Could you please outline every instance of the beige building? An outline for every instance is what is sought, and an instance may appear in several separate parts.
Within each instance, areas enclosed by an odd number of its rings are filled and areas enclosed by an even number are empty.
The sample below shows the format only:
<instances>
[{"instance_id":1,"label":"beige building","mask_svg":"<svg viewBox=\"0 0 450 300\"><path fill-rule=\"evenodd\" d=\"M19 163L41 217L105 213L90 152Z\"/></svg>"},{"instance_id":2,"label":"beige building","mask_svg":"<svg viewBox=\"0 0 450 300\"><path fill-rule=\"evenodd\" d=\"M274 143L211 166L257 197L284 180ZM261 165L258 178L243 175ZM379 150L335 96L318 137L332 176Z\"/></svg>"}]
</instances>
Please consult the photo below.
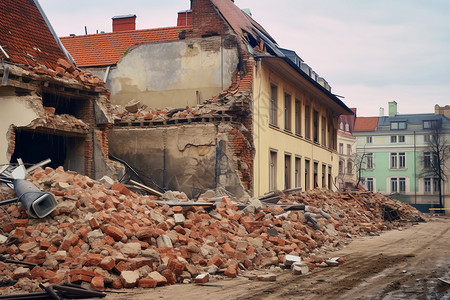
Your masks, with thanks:
<instances>
[{"instance_id":1,"label":"beige building","mask_svg":"<svg viewBox=\"0 0 450 300\"><path fill-rule=\"evenodd\" d=\"M297 188L333 188L332 182L338 176L337 125L338 115L353 113L343 102L332 93L329 84L307 65L292 51L280 48L266 30L229 0L192 0L190 10L179 12L177 27L142 30L135 30L134 25L123 29L114 26L114 32L101 34L60 38L79 66L103 78L111 93L111 103L123 105L134 99L145 105L140 110L128 115L121 114L108 132L110 152L139 170L150 180L144 183L151 186L153 181L163 189L182 190L192 197L207 189L223 188L237 196L245 195L260 196L270 191ZM113 18L113 22L119 19L132 19L133 25L136 15Z\"/></svg>"}]
</instances>

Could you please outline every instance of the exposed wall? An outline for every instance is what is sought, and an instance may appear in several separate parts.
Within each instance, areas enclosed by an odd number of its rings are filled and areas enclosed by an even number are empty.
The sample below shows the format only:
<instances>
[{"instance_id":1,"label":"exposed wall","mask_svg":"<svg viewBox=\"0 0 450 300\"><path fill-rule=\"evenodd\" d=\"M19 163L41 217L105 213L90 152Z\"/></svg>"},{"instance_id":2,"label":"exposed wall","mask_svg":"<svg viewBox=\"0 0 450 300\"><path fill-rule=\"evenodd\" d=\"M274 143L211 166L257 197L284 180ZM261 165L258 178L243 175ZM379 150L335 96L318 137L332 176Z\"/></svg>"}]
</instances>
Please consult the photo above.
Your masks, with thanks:
<instances>
[{"instance_id":1,"label":"exposed wall","mask_svg":"<svg viewBox=\"0 0 450 300\"><path fill-rule=\"evenodd\" d=\"M172 190L184 191L189 197L197 197L201 192L218 187L223 187L235 196L239 198L245 194L245 190L240 181L239 174L236 170L237 162L233 156L233 149L230 133L232 126L227 123L214 124L210 123L197 123L190 125L183 125L152 128L114 128L108 131L108 136L110 153L126 162L133 167L145 174L146 178L151 178L158 186ZM154 185L148 181L149 187Z\"/></svg>"},{"instance_id":2,"label":"exposed wall","mask_svg":"<svg viewBox=\"0 0 450 300\"><path fill-rule=\"evenodd\" d=\"M124 105L134 98L148 106L153 108L193 106L197 104L198 100L202 101L215 96L231 85L232 76L236 69L239 61L236 47L222 47L223 42L220 36L200 39L189 39L171 42L139 44L131 48L123 57L116 68L111 69L106 83L111 92L111 103Z\"/></svg>"},{"instance_id":3,"label":"exposed wall","mask_svg":"<svg viewBox=\"0 0 450 300\"><path fill-rule=\"evenodd\" d=\"M9 131L11 125L18 126L25 126L31 123L35 119L39 117L35 110L32 107L32 102L39 98L35 96L22 96L20 99L14 96L8 96L2 95L0 102L1 109L0 110L0 164L5 164L10 162L10 156L9 149L11 138Z\"/></svg>"}]
</instances>

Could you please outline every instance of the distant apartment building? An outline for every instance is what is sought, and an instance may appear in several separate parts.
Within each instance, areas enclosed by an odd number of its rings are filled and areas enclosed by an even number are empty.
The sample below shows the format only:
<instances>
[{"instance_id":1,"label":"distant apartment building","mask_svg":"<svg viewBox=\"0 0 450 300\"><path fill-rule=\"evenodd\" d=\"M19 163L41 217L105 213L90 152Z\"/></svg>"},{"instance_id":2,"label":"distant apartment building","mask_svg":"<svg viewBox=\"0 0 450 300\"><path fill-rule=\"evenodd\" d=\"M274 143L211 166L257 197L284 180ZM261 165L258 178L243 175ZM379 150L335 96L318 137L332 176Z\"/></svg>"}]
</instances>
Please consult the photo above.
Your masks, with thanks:
<instances>
[{"instance_id":1,"label":"distant apartment building","mask_svg":"<svg viewBox=\"0 0 450 300\"><path fill-rule=\"evenodd\" d=\"M340 190L347 189L357 188L357 176L358 174L356 156L356 138L353 133L356 115L356 108L351 108L355 115L340 115L338 122L338 132L337 137L339 161L338 170L338 176L335 180L336 185Z\"/></svg>"},{"instance_id":2,"label":"distant apartment building","mask_svg":"<svg viewBox=\"0 0 450 300\"><path fill-rule=\"evenodd\" d=\"M398 114L397 109L397 103L393 100L389 105L389 115L385 116L381 108L379 117L357 117L353 134L356 138L356 146L357 156L363 159L361 174L361 183L367 190L393 196L398 199L411 204L424 211L428 211L429 207L450 207L449 193L450 189L447 178L439 178L436 171L440 162L444 162L442 154L432 148L438 139L446 149L450 136L450 120L447 116L450 112L450 106L442 107L435 105L435 113L413 114ZM450 160L440 167L446 171ZM440 201L440 190L442 196Z\"/></svg>"}]
</instances>

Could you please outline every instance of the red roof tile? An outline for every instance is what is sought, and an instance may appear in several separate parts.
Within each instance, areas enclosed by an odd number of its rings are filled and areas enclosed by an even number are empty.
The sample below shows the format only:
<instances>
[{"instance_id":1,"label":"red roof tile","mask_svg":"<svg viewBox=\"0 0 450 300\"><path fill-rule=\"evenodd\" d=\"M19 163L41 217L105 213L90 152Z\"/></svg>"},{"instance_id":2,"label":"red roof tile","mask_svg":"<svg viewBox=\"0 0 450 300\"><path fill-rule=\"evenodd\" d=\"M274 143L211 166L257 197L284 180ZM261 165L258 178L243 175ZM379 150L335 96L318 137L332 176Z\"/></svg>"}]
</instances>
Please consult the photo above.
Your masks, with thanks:
<instances>
[{"instance_id":1,"label":"red roof tile","mask_svg":"<svg viewBox=\"0 0 450 300\"><path fill-rule=\"evenodd\" d=\"M340 130L338 130L338 136L344 137L345 138L349 138L356 139L352 134L344 132Z\"/></svg>"},{"instance_id":2,"label":"red roof tile","mask_svg":"<svg viewBox=\"0 0 450 300\"><path fill-rule=\"evenodd\" d=\"M355 122L354 131L372 131L376 130L378 122L378 117L357 117Z\"/></svg>"},{"instance_id":3,"label":"red roof tile","mask_svg":"<svg viewBox=\"0 0 450 300\"><path fill-rule=\"evenodd\" d=\"M56 67L58 58L67 58L63 51L59 47L54 36L52 34L39 10L34 3L34 1L26 0L0 0L0 44L10 58L6 60L11 62L28 66L36 66L40 64L44 65L54 70ZM0 51L0 58L6 58L4 54Z\"/></svg>"},{"instance_id":4,"label":"red roof tile","mask_svg":"<svg viewBox=\"0 0 450 300\"><path fill-rule=\"evenodd\" d=\"M179 35L182 31L191 29L192 27L179 26L181 27L175 27L152 29L125 31L88 35L64 37L60 38L63 44L74 59L78 67L82 67L103 66L116 64L127 50L134 45L140 43L144 43L179 40Z\"/></svg>"}]
</instances>

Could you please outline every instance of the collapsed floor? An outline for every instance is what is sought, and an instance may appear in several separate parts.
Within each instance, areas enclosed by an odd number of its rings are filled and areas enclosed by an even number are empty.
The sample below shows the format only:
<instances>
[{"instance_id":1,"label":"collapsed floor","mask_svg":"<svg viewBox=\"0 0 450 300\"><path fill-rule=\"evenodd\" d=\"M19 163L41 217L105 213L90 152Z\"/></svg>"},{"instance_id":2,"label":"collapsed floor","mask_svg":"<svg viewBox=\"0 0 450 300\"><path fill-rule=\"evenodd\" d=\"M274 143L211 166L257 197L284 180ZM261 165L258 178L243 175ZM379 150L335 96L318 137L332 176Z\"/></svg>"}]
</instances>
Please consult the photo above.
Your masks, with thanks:
<instances>
[{"instance_id":1,"label":"collapsed floor","mask_svg":"<svg viewBox=\"0 0 450 300\"><path fill-rule=\"evenodd\" d=\"M155 287L168 284L193 282L196 275L207 274L218 276L236 277L240 271L264 268L281 265L288 254L301 257L303 262L314 265L323 263L324 252L344 245L359 235L372 234L401 225L406 221L423 221L421 214L409 205L378 194L357 192L351 193L333 193L322 189L291 195L282 195L277 205L264 205L259 200L254 200L241 210L230 198L224 198L211 210L198 206L178 206L160 205L156 197L136 194L119 183L109 187L80 174L64 171L61 167L55 170L51 168L35 170L28 179L44 190L51 191L56 197L59 204L51 216L44 219L30 219L20 204L6 206L7 214L0 212L4 241L0 245L0 252L3 258L37 264L33 267L0 261L0 292L5 295L22 292L40 291L39 283L57 284L62 283L83 283L100 290L107 288ZM14 191L2 187L0 199L14 198Z\"/></svg>"}]
</instances>

